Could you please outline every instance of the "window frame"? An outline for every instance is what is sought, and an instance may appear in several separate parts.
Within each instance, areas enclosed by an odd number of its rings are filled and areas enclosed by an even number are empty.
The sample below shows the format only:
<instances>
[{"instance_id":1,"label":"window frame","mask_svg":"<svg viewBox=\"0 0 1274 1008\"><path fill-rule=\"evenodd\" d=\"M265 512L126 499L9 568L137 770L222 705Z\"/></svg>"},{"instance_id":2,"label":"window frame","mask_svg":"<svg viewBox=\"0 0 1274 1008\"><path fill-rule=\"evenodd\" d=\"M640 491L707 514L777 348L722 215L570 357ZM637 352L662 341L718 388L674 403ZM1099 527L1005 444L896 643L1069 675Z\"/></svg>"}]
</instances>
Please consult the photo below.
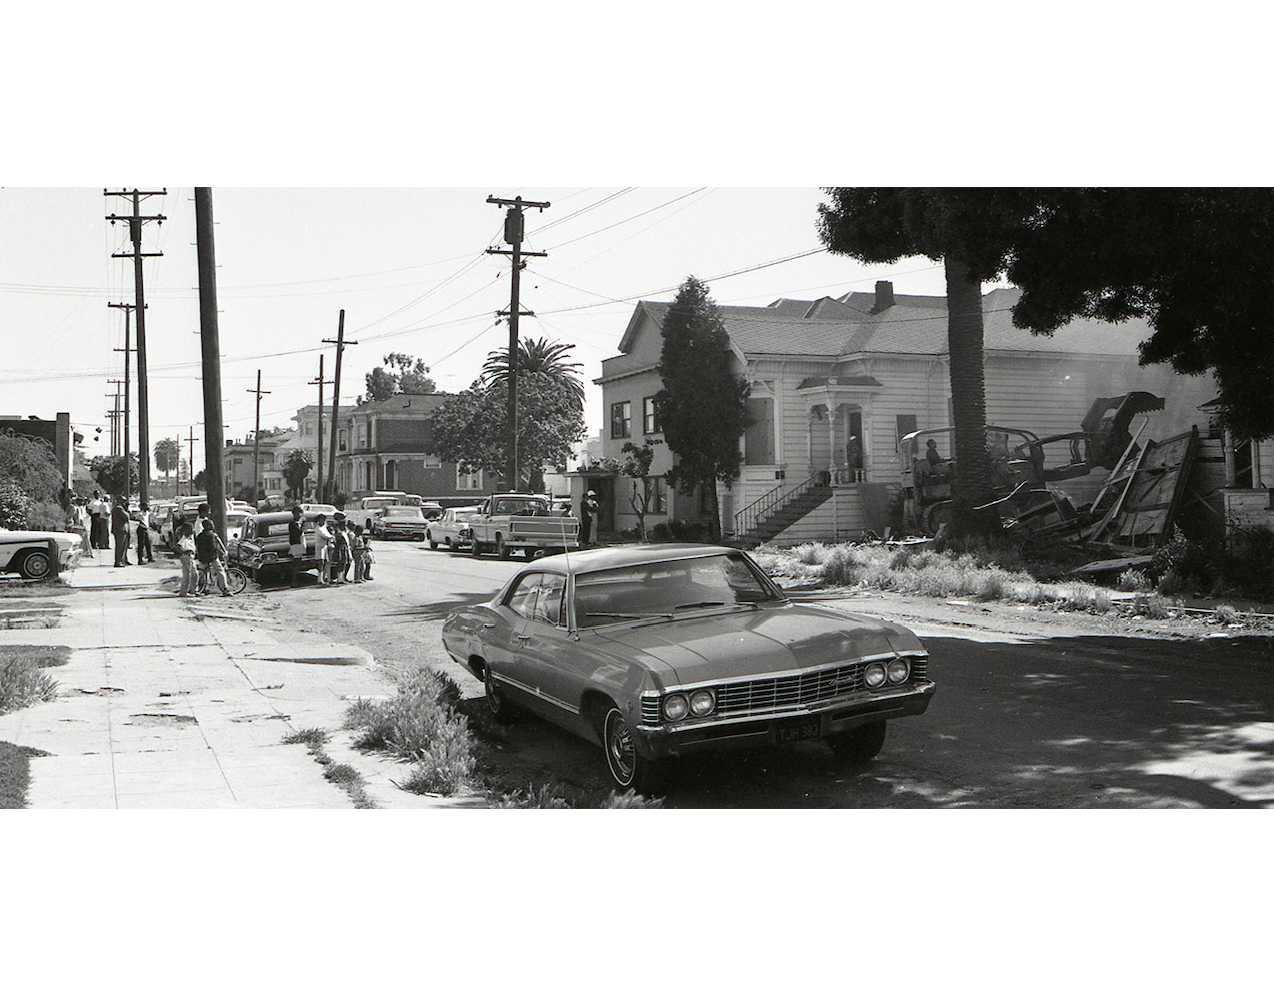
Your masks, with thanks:
<instances>
[{"instance_id":1,"label":"window frame","mask_svg":"<svg viewBox=\"0 0 1274 1008\"><path fill-rule=\"evenodd\" d=\"M610 440L626 439L631 438L632 422L632 400L611 403L610 428ZM617 434L617 425L623 429Z\"/></svg>"},{"instance_id":2,"label":"window frame","mask_svg":"<svg viewBox=\"0 0 1274 1008\"><path fill-rule=\"evenodd\" d=\"M655 410L655 396L643 397L643 418L642 431L644 435L650 435L662 433L662 429Z\"/></svg>"}]
</instances>

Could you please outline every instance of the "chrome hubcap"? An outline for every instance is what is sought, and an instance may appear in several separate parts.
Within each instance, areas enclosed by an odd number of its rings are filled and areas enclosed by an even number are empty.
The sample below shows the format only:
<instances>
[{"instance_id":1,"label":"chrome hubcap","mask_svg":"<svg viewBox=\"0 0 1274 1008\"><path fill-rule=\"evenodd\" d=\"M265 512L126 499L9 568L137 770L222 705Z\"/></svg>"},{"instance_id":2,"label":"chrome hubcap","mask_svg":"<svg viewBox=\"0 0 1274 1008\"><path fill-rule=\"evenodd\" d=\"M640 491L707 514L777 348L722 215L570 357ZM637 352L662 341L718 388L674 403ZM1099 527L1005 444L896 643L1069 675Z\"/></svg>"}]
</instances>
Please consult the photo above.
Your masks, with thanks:
<instances>
[{"instance_id":1,"label":"chrome hubcap","mask_svg":"<svg viewBox=\"0 0 1274 1008\"><path fill-rule=\"evenodd\" d=\"M635 752L631 735L627 725L618 711L611 711L606 722L607 736L607 749L613 773L622 783L626 784L632 779L635 769Z\"/></svg>"}]
</instances>

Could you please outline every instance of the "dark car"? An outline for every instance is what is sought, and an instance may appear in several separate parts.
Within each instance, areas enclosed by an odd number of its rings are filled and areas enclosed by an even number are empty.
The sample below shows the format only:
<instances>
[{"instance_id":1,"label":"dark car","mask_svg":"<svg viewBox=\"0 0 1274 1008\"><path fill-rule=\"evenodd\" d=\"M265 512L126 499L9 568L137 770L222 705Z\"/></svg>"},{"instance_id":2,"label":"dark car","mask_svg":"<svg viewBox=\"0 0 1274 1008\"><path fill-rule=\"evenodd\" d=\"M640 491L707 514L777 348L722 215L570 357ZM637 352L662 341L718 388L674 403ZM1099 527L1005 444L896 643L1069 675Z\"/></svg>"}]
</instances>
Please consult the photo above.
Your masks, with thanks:
<instances>
[{"instance_id":1,"label":"dark car","mask_svg":"<svg viewBox=\"0 0 1274 1008\"><path fill-rule=\"evenodd\" d=\"M928 679L927 652L912 631L878 619L790 601L744 552L726 547L675 544L610 548L538 559L519 571L490 601L454 611L444 623L443 642L451 656L485 684L488 706L498 720L523 707L602 746L615 785L657 792L672 758L701 750L770 745L821 738L848 760L869 761L881 751L889 719L925 712L936 686Z\"/></svg>"}]
</instances>

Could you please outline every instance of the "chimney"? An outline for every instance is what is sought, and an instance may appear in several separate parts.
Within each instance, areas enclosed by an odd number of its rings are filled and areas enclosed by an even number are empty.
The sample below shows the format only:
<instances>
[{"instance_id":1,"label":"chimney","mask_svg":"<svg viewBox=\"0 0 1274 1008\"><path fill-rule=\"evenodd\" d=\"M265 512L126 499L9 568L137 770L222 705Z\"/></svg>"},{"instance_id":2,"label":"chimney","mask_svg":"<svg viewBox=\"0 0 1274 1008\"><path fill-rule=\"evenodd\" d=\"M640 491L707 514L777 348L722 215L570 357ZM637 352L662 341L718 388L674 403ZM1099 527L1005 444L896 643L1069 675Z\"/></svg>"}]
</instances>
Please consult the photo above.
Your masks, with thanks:
<instances>
[{"instance_id":1,"label":"chimney","mask_svg":"<svg viewBox=\"0 0 1274 1008\"><path fill-rule=\"evenodd\" d=\"M893 285L891 281L877 281L875 287L875 301L869 313L877 314L891 307L895 304Z\"/></svg>"},{"instance_id":2,"label":"chimney","mask_svg":"<svg viewBox=\"0 0 1274 1008\"><path fill-rule=\"evenodd\" d=\"M228 437L225 441L225 447L234 447L234 440Z\"/></svg>"}]
</instances>

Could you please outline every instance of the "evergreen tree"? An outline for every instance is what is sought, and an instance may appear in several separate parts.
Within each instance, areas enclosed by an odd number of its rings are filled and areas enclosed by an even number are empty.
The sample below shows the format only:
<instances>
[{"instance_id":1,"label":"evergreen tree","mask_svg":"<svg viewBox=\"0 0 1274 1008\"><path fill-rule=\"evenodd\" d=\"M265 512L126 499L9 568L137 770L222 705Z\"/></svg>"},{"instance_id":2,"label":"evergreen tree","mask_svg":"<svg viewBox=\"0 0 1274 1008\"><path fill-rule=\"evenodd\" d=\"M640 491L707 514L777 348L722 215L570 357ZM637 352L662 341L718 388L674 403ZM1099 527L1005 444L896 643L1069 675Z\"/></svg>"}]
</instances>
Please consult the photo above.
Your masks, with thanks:
<instances>
[{"instance_id":1,"label":"evergreen tree","mask_svg":"<svg viewBox=\"0 0 1274 1008\"><path fill-rule=\"evenodd\" d=\"M710 537L716 541L720 535L717 493L718 480L729 487L738 476L742 462L740 440L747 425L746 404L748 396L748 380L735 374L735 362L720 314L704 283L691 275L682 284L660 327L663 341L659 370L662 386L655 396L655 411L667 444L677 460L667 474L669 484L686 493L702 486L710 489L712 504Z\"/></svg>"}]
</instances>

